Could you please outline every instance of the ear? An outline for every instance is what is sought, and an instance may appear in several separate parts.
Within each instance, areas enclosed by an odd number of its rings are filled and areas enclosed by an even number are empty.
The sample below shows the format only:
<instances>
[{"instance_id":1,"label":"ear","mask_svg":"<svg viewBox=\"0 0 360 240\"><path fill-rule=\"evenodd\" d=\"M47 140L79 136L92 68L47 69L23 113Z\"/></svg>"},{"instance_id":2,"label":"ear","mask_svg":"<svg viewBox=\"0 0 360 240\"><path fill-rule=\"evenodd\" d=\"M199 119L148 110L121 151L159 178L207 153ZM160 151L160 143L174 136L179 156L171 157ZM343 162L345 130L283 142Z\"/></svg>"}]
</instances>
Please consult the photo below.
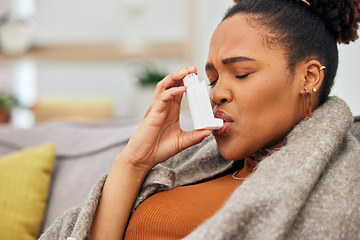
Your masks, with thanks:
<instances>
[{"instance_id":1,"label":"ear","mask_svg":"<svg viewBox=\"0 0 360 240\"><path fill-rule=\"evenodd\" d=\"M304 75L305 73L303 89L301 93L304 92L306 87L310 93L313 94L317 95L320 88L323 82L324 78L324 68L321 63L317 60L311 60L307 62L306 61L304 68Z\"/></svg>"}]
</instances>

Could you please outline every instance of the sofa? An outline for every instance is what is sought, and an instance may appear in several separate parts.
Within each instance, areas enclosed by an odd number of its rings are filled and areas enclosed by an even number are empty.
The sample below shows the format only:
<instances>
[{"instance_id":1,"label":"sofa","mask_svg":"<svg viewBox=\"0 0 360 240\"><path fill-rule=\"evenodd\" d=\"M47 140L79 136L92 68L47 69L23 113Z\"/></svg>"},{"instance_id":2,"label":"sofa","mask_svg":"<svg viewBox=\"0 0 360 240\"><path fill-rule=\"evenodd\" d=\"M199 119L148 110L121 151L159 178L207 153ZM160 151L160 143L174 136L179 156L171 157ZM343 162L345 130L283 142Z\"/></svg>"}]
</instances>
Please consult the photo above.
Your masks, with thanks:
<instances>
[{"instance_id":1,"label":"sofa","mask_svg":"<svg viewBox=\"0 0 360 240\"><path fill-rule=\"evenodd\" d=\"M90 124L78 123L53 122L38 124L32 128L28 129L17 129L7 125L0 126L0 176L2 169L2 156L8 156L17 152L46 145L46 149L50 149L49 154L35 155L38 156L51 156L44 161L50 163L50 168L41 171L47 175L47 181L41 180L39 184L45 185L45 190L37 191L44 195L41 199L34 198L34 205L40 201L44 201L44 207L31 214L38 217L37 223L34 230L30 230L29 223L21 223L29 228L24 234L31 235L29 238L22 237L18 239L36 239L39 234L52 224L52 222L66 210L83 202L95 181L110 170L113 161L117 154L121 152L141 120L130 121ZM192 129L191 119L189 114L181 114L181 125L184 130L188 130ZM354 135L360 140L360 117L355 117L351 130ZM9 194L1 193L2 189L9 184L17 181L4 179L0 183L0 205L2 196L6 198ZM22 168L21 177L27 174L27 169L22 165L18 166L12 171L19 172ZM23 230L22 225L11 224L12 231ZM24 204L28 207L34 210L30 200L24 200ZM31 182L34 180L39 180L37 176L32 175L26 182ZM14 212L19 210L16 204L12 199L9 204L13 204ZM20 187L13 186L11 191L22 187L25 183L19 183ZM2 174L6 176L7 170L3 170ZM0 218L9 218L0 214ZM2 236L0 232L0 239L7 239ZM51 152L54 147L53 153L53 159ZM7 165L12 165L10 160ZM30 174L35 174L33 169ZM15 239L8 236L8 239ZM25 160L29 163L30 159ZM2 228L0 220L0 229Z\"/></svg>"},{"instance_id":2,"label":"sofa","mask_svg":"<svg viewBox=\"0 0 360 240\"><path fill-rule=\"evenodd\" d=\"M30 215L39 215L40 219L36 219L35 230L28 227L29 223L15 218L10 221L4 220L10 217L4 211L0 211L0 240L15 239L10 236L4 236L1 217L5 223L17 222L8 227L10 232L15 232L19 228L26 234L34 236L26 238L21 236L17 239L36 239L38 235L51 225L54 220L68 209L83 202L92 186L98 179L109 171L115 158L124 148L140 122L140 119L119 122L95 123L85 123L51 122L38 124L29 129L17 129L7 125L0 125L0 204L4 206L3 198L9 202L6 206L16 212L25 211L33 204L44 202L44 208L39 208ZM36 161L27 154L29 150L35 151L37 159L43 158L46 165L48 166L36 169L32 166L25 166L23 162L13 167L14 158L4 167L3 156L8 156L15 153L22 154L21 158L27 162ZM24 185L28 185L17 198L21 198L24 202L10 206L8 205L15 201L7 199L9 195L1 192L19 191ZM191 131L192 125L190 114L184 113L180 119L182 129ZM41 180L33 175L19 183L15 177L22 178L30 171L45 175ZM48 189L43 186L40 190L39 186L29 193L25 192L35 184L49 185ZM14 173L7 177L5 173L7 168L12 168ZM28 205L22 210L17 205ZM33 196L35 190L40 196ZM37 180L41 183L28 183ZM33 197L29 200L23 200L29 198L26 194ZM52 160L51 156L52 148L54 148ZM15 182L13 186L6 186Z\"/></svg>"}]
</instances>

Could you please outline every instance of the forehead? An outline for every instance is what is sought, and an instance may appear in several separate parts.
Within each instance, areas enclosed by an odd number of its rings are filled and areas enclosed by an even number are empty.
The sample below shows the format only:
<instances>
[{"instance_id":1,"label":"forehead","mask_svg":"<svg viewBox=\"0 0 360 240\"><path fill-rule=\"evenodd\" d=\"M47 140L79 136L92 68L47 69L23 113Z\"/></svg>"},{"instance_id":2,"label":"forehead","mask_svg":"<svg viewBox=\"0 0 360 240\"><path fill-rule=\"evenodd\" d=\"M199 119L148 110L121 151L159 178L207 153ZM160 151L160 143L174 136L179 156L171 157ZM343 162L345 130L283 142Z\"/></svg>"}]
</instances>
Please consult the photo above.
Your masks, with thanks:
<instances>
[{"instance_id":1,"label":"forehead","mask_svg":"<svg viewBox=\"0 0 360 240\"><path fill-rule=\"evenodd\" d=\"M265 58L275 54L276 55L283 53L280 48L273 47L269 48L266 43L266 37L269 32L265 27L255 26L257 27L252 26L246 16L241 14L237 14L225 20L218 26L214 32L210 42L209 57L208 61L213 62L212 58L220 58L222 59L237 56L247 56L257 58Z\"/></svg>"}]
</instances>

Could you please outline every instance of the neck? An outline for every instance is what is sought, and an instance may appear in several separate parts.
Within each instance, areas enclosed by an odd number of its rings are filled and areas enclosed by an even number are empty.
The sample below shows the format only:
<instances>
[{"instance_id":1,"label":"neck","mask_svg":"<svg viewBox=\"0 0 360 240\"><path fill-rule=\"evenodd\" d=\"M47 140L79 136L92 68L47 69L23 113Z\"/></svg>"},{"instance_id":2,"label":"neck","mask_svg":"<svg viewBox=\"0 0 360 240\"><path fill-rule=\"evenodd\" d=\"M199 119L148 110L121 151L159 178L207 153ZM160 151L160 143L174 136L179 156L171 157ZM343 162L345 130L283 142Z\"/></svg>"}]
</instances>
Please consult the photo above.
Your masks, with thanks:
<instances>
[{"instance_id":1,"label":"neck","mask_svg":"<svg viewBox=\"0 0 360 240\"><path fill-rule=\"evenodd\" d=\"M255 161L251 158L246 158L245 160L244 167L240 170L236 172L233 176L235 178L243 180L247 178L255 171L258 164L259 163Z\"/></svg>"},{"instance_id":2,"label":"neck","mask_svg":"<svg viewBox=\"0 0 360 240\"><path fill-rule=\"evenodd\" d=\"M267 147L259 150L253 154L248 158L250 158L255 161L258 162L259 162L266 157L270 155L271 155L272 152L276 151L281 148L281 147L285 145L283 141L276 144L271 146L272 147Z\"/></svg>"}]
</instances>

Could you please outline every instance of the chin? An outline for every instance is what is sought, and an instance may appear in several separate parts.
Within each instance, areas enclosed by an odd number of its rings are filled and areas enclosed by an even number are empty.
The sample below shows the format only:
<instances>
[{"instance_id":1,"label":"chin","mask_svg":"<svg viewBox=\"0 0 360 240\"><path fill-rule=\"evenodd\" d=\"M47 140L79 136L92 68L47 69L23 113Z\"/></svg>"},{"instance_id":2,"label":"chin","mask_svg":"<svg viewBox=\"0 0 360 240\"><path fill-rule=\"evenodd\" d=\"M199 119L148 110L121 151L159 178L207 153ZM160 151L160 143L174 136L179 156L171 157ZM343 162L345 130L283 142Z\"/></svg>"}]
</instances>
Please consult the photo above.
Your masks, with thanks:
<instances>
[{"instance_id":1,"label":"chin","mask_svg":"<svg viewBox=\"0 0 360 240\"><path fill-rule=\"evenodd\" d=\"M236 140L229 138L219 137L215 137L219 151L224 158L230 161L242 160L250 156L255 153L258 149L258 146L254 144L250 144L250 143L246 141Z\"/></svg>"},{"instance_id":2,"label":"chin","mask_svg":"<svg viewBox=\"0 0 360 240\"><path fill-rule=\"evenodd\" d=\"M222 156L226 159L230 161L241 160L247 157L245 153L242 148L239 148L239 146L232 147L220 141L217 141L218 148Z\"/></svg>"}]
</instances>

